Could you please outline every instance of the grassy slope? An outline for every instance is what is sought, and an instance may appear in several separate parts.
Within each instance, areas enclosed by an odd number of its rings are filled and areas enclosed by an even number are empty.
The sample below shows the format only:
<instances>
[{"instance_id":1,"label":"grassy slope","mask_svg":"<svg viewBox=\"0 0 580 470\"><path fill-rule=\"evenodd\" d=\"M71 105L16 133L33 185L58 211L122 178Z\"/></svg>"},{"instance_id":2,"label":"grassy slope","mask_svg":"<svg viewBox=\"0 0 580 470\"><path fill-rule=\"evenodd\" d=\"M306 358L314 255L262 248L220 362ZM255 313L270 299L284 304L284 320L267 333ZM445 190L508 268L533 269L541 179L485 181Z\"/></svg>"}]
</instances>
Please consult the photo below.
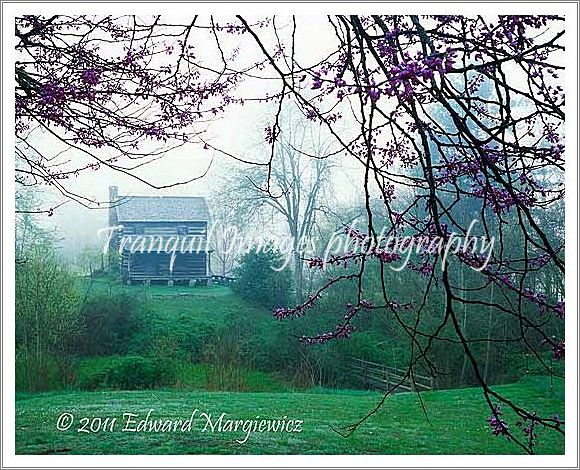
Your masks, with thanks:
<instances>
[{"instance_id":1,"label":"grassy slope","mask_svg":"<svg viewBox=\"0 0 580 470\"><path fill-rule=\"evenodd\" d=\"M267 309L252 306L240 300L238 296L228 287L222 286L200 287L191 288L186 286L179 286L169 287L161 285L154 285L149 287L135 286L124 286L115 281L97 280L92 287L93 291L136 292L143 291L147 293L155 314L153 326L171 334L178 334L186 332L192 328L198 328L206 324L219 324L232 315L239 317L251 319L253 321L274 323L272 315Z\"/></svg>"},{"instance_id":2,"label":"grassy slope","mask_svg":"<svg viewBox=\"0 0 580 470\"><path fill-rule=\"evenodd\" d=\"M131 454L208 454L212 453L349 454L498 454L520 453L519 449L502 438L492 436L485 419L489 415L478 389L465 389L433 392L422 394L432 425L427 424L415 394L399 394L389 398L379 413L369 419L353 436L344 439L330 429L353 423L371 409L380 397L378 393L322 390L312 393L224 393L168 391L57 393L18 396L16 404L16 447L18 453ZM200 433L200 421L191 433L156 434L152 433L130 433L117 431L92 434L78 434L75 426L68 431L58 432L55 425L58 414L67 411L77 416L122 417L123 412L146 413L149 408L154 408L156 416L170 419L187 418L194 407L209 413L228 413L230 418L279 418L285 415L291 418L304 420L304 431L299 434L264 433L251 435L247 443L242 445L234 443L243 433ZM527 405L541 414L558 413L563 416L564 391L561 382L551 392L547 379L538 377L515 384L497 387L516 403ZM563 437L546 430L540 430L537 453L563 453ZM505 417L514 429L514 416L506 412Z\"/></svg>"}]
</instances>

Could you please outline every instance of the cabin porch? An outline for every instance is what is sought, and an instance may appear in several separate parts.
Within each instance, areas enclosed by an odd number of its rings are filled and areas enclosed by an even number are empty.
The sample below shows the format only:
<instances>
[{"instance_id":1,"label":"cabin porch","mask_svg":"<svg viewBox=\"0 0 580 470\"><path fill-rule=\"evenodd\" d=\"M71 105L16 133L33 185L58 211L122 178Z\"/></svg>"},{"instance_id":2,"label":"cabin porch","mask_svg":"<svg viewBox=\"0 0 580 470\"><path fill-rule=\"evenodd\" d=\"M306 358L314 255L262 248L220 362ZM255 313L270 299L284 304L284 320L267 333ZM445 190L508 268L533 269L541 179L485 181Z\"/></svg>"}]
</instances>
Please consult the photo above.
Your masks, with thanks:
<instances>
[{"instance_id":1,"label":"cabin porch","mask_svg":"<svg viewBox=\"0 0 580 470\"><path fill-rule=\"evenodd\" d=\"M126 284L149 283L166 283L170 285L181 283L188 283L192 285L207 284L210 278L209 271L209 252L181 253L176 253L173 265L171 267L171 253L143 253L139 252L133 254L128 251L123 253L121 263L123 280Z\"/></svg>"}]
</instances>

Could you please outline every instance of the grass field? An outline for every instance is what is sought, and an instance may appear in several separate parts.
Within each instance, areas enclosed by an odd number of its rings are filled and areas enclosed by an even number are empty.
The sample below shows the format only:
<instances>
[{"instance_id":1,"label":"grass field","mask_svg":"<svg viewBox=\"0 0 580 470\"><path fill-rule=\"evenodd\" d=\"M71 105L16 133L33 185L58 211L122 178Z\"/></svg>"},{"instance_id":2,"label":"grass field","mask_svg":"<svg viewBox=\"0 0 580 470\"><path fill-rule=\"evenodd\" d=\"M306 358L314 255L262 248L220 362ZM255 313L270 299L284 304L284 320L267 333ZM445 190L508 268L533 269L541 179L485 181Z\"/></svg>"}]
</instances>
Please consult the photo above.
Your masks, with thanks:
<instances>
[{"instance_id":1,"label":"grass field","mask_svg":"<svg viewBox=\"0 0 580 470\"><path fill-rule=\"evenodd\" d=\"M370 418L350 438L343 438L332 430L355 422L373 407L381 397L378 393L357 391L333 391L321 389L305 393L238 393L191 391L145 391L67 392L36 394L18 394L16 404L16 449L18 454L518 454L521 450L501 437L493 436L486 421L489 411L484 404L481 392L476 389L437 391L422 394L430 422L426 420L415 394L399 394L389 397L378 413ZM511 399L542 414L564 414L564 399L563 384L559 381L552 389L547 378L531 377L516 384L497 387ZM272 432L252 433L245 444L235 442L244 438L244 431L202 432L206 419L198 416L200 412L211 413L214 421L222 413L227 413L226 419L283 419L303 420L302 432L276 433ZM153 409L153 419L187 419L195 408L199 409L190 432L123 432L125 412L140 414L136 421L144 418L149 409ZM564 438L554 432L540 429L536 453L553 454L564 452ZM77 432L82 417L117 418L114 429L92 433ZM57 418L64 411L74 414L73 426L64 432L56 429ZM512 429L516 429L514 416L506 411L504 417Z\"/></svg>"}]
</instances>

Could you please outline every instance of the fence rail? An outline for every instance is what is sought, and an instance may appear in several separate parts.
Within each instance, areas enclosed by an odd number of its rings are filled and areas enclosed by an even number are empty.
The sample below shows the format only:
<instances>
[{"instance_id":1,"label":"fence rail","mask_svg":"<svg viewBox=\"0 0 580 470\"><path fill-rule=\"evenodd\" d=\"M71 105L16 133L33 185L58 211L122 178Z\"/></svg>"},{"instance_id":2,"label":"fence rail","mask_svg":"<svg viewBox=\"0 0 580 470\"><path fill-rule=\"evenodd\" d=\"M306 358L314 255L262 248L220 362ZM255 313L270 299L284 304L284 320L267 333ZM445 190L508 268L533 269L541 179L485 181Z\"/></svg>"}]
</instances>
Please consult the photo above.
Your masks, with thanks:
<instances>
[{"instance_id":1,"label":"fence rail","mask_svg":"<svg viewBox=\"0 0 580 470\"><path fill-rule=\"evenodd\" d=\"M351 358L349 365L355 375L361 379L365 386L386 391L392 389L396 391L400 389L407 391L421 391L432 390L434 387L434 378L429 376L413 372L412 376L408 371L390 366L357 358Z\"/></svg>"}]
</instances>

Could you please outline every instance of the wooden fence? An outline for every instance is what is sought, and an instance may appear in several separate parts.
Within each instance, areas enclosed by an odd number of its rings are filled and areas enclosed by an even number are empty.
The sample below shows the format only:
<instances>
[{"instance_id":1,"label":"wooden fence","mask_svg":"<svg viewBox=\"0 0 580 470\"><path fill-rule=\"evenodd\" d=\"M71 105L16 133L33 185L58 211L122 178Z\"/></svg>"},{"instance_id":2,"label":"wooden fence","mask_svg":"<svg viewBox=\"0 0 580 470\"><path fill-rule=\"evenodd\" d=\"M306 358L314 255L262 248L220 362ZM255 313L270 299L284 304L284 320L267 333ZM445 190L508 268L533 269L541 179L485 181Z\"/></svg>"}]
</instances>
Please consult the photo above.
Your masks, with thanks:
<instances>
[{"instance_id":1,"label":"wooden fence","mask_svg":"<svg viewBox=\"0 0 580 470\"><path fill-rule=\"evenodd\" d=\"M354 374L362 381L364 385L370 388L379 389L385 391L390 390L395 387L394 391L421 391L432 390L434 387L434 378L413 372L413 375L404 370L378 363L356 358L351 358L349 365Z\"/></svg>"}]
</instances>

